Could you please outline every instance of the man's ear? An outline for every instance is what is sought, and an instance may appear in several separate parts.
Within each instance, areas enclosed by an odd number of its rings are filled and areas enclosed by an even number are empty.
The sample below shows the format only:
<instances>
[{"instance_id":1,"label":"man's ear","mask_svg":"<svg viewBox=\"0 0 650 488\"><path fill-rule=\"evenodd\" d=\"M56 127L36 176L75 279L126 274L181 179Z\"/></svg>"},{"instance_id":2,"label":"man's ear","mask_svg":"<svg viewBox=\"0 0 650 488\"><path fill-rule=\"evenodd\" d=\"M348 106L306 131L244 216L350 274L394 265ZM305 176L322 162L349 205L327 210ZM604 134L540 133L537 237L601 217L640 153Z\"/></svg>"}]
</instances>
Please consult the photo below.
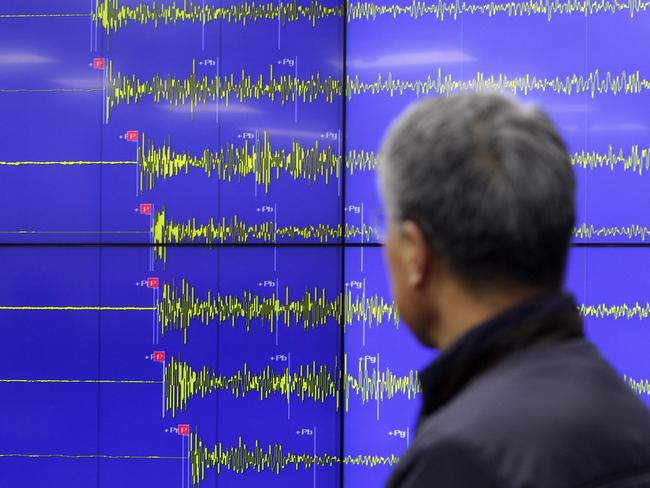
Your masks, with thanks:
<instances>
[{"instance_id":1,"label":"man's ear","mask_svg":"<svg viewBox=\"0 0 650 488\"><path fill-rule=\"evenodd\" d=\"M401 243L402 248L401 253L403 257L404 267L406 274L406 282L410 288L420 288L425 284L428 273L432 264L432 253L422 230L413 220L406 220L401 223Z\"/></svg>"}]
</instances>

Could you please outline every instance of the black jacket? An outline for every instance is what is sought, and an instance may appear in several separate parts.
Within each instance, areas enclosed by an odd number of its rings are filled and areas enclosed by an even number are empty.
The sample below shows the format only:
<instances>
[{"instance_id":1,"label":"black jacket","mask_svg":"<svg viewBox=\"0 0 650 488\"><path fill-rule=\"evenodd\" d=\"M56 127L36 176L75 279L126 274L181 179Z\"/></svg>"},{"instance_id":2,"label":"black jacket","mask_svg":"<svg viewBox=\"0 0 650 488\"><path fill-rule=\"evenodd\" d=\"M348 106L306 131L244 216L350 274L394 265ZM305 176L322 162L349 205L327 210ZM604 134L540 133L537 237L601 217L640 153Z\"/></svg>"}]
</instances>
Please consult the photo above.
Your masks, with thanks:
<instances>
[{"instance_id":1,"label":"black jacket","mask_svg":"<svg viewBox=\"0 0 650 488\"><path fill-rule=\"evenodd\" d=\"M538 298L519 305L463 336L422 373L423 405L414 442L395 469L388 483L389 488L433 487L437 488L530 487L595 487L622 488L650 487L650 413L624 382L583 336L581 322L573 297L559 294Z\"/></svg>"}]
</instances>

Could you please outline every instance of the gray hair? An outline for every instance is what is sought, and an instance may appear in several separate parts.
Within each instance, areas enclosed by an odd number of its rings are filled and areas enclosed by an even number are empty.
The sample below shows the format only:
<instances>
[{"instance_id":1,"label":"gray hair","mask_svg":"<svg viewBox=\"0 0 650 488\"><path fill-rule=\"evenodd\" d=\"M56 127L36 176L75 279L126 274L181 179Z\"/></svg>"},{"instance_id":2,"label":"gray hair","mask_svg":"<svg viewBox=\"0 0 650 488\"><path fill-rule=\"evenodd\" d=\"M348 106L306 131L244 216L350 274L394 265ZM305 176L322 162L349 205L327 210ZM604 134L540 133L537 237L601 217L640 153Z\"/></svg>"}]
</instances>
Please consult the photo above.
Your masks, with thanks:
<instances>
[{"instance_id":1,"label":"gray hair","mask_svg":"<svg viewBox=\"0 0 650 488\"><path fill-rule=\"evenodd\" d=\"M468 285L488 285L522 283L531 285L558 286L562 283L568 249L575 221L574 197L575 182L570 159L563 141L551 121L539 108L523 106L513 99L497 94L464 94L441 98L427 99L408 108L389 128L378 162L379 181L389 217L398 221L412 219L421 227L430 245Z\"/></svg>"}]
</instances>

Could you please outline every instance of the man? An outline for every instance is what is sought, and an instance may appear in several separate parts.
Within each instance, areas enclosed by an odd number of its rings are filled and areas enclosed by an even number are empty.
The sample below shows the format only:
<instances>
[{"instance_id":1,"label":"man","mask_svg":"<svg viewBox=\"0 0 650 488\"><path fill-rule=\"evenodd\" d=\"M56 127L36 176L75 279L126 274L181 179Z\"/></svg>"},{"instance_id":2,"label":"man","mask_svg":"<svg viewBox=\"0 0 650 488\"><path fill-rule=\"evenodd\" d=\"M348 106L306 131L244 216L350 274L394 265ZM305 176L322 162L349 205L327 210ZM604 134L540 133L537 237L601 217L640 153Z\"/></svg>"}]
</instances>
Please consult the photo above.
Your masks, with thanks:
<instances>
[{"instance_id":1,"label":"man","mask_svg":"<svg viewBox=\"0 0 650 488\"><path fill-rule=\"evenodd\" d=\"M574 299L562 291L566 258L574 224L574 181L569 155L554 126L539 109L526 107L498 94L454 96L427 100L409 109L390 129L379 162L380 182L388 214L386 249L394 296L404 321L423 344L441 350L440 357L421 374L423 401L416 438L388 481L388 487L472 487L650 487L650 413L586 339Z\"/></svg>"}]
</instances>

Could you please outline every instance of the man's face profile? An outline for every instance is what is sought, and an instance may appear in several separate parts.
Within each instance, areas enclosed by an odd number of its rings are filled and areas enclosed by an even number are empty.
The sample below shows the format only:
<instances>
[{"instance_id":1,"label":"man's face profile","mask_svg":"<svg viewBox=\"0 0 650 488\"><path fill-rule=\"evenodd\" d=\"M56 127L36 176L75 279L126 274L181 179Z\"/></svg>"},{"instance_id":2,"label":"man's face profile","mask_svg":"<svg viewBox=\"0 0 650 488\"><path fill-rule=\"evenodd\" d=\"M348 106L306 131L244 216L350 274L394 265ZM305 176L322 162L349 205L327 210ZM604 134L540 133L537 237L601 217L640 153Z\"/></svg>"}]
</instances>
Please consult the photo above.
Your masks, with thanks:
<instances>
[{"instance_id":1,"label":"man's face profile","mask_svg":"<svg viewBox=\"0 0 650 488\"><path fill-rule=\"evenodd\" d=\"M398 221L388 217L385 245L385 253L388 266L393 297L402 318L419 341L426 345L431 345L426 328L431 326L431 318L434 305L425 300L430 268L429 264L431 256L421 231L413 221Z\"/></svg>"}]
</instances>

